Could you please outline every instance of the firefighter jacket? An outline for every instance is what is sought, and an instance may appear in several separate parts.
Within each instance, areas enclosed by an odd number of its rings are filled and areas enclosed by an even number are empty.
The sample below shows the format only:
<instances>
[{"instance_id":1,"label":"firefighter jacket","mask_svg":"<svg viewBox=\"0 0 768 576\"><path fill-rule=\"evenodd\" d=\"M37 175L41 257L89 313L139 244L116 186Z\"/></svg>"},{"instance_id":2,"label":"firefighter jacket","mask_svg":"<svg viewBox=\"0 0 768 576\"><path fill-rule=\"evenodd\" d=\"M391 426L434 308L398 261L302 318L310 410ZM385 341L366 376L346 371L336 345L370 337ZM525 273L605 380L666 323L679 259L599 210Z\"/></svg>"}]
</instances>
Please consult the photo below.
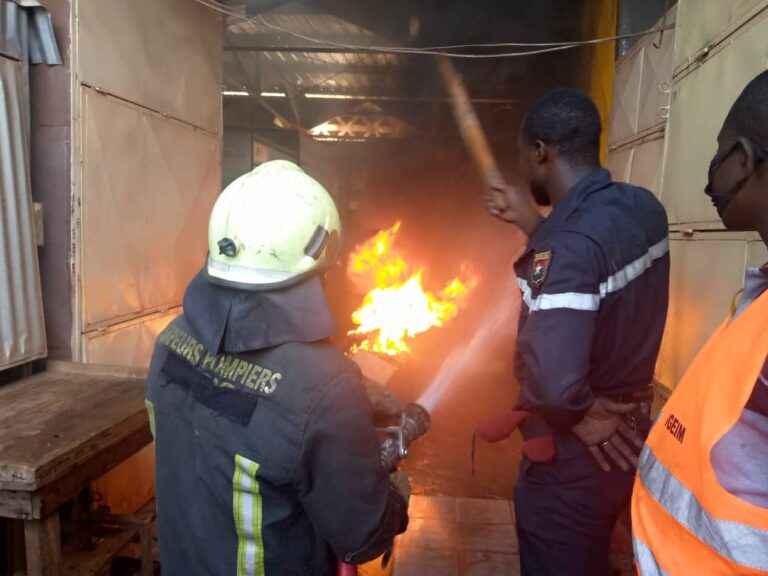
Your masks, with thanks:
<instances>
[{"instance_id":1,"label":"firefighter jacket","mask_svg":"<svg viewBox=\"0 0 768 576\"><path fill-rule=\"evenodd\" d=\"M516 406L533 414L522 423L521 430L527 439L570 428L579 421L598 395L617 396L647 388L651 382L665 324L668 302L669 263L667 218L661 203L647 190L627 184L612 181L608 171L601 168L591 172L573 186L531 236L527 249L515 266L522 298L515 362L516 376L522 388Z\"/></svg>"},{"instance_id":2,"label":"firefighter jacket","mask_svg":"<svg viewBox=\"0 0 768 576\"><path fill-rule=\"evenodd\" d=\"M373 427L371 410L357 367L327 341L334 328L318 277L279 291L250 293L212 285L201 271L188 287L184 300L184 312L158 336L147 382L146 398L155 436L159 543L164 576L211 575L303 575L322 576L334 574L336 557L350 563L366 562L385 552L407 524L406 504L380 466L378 441Z\"/></svg>"},{"instance_id":3,"label":"firefighter jacket","mask_svg":"<svg viewBox=\"0 0 768 576\"><path fill-rule=\"evenodd\" d=\"M641 453L632 501L632 520L636 561L640 575L768 575L768 510L730 493L722 486L714 472L711 459L713 448L737 423L750 399L768 350L768 293L764 293L731 322L727 320L704 346L663 408Z\"/></svg>"}]
</instances>

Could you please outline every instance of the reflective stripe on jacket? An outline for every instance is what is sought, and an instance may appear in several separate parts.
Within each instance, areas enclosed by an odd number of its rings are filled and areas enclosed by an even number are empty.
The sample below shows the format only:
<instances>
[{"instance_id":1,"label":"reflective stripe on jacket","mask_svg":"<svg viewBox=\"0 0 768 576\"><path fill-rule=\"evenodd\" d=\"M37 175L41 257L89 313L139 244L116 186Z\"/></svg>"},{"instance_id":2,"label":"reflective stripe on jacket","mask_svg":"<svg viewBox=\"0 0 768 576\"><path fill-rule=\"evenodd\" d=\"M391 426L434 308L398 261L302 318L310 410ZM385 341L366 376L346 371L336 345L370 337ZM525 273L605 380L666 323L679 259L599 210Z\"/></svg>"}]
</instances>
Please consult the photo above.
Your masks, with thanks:
<instances>
[{"instance_id":1,"label":"reflective stripe on jacket","mask_svg":"<svg viewBox=\"0 0 768 576\"><path fill-rule=\"evenodd\" d=\"M727 492L719 483L711 465L710 454L715 445L739 419L765 361L768 344L768 294L764 294L731 323L725 322L705 345L662 410L642 452L632 502L632 517L636 562L641 576L670 575L743 575L768 574L768 509L755 506Z\"/></svg>"}]
</instances>

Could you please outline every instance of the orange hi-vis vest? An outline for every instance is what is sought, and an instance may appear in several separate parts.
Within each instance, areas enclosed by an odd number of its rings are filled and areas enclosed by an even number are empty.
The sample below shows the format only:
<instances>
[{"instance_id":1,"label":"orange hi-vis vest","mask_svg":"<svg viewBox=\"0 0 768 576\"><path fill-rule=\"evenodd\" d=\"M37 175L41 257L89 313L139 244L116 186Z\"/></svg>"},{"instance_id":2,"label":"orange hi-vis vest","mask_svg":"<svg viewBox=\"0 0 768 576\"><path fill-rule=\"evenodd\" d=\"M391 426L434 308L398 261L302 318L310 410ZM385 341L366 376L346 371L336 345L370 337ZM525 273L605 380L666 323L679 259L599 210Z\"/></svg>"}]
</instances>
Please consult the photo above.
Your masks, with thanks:
<instances>
[{"instance_id":1,"label":"orange hi-vis vest","mask_svg":"<svg viewBox=\"0 0 768 576\"><path fill-rule=\"evenodd\" d=\"M768 292L750 305L732 322L726 321L710 339L696 358L658 417L640 457L632 501L632 516L636 565L641 576L768 575L768 509L755 506L727 492L719 483L711 463L710 454L716 444L739 420L768 355Z\"/></svg>"}]
</instances>

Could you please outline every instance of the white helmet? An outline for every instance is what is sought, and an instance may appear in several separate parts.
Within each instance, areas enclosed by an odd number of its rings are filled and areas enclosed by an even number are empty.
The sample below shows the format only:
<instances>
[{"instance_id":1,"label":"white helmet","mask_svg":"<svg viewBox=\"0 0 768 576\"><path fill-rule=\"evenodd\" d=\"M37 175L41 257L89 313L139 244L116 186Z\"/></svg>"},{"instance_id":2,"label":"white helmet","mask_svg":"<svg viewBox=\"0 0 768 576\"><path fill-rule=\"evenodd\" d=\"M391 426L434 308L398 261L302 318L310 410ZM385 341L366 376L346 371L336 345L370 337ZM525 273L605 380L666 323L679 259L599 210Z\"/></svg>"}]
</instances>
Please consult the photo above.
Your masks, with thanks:
<instances>
[{"instance_id":1,"label":"white helmet","mask_svg":"<svg viewBox=\"0 0 768 576\"><path fill-rule=\"evenodd\" d=\"M339 250L341 229L338 211L330 194L315 180L294 163L282 160L275 160L263 164L232 182L221 194L214 205L209 222L207 273L210 280L216 283L248 290L266 290L287 286L334 263Z\"/></svg>"}]
</instances>

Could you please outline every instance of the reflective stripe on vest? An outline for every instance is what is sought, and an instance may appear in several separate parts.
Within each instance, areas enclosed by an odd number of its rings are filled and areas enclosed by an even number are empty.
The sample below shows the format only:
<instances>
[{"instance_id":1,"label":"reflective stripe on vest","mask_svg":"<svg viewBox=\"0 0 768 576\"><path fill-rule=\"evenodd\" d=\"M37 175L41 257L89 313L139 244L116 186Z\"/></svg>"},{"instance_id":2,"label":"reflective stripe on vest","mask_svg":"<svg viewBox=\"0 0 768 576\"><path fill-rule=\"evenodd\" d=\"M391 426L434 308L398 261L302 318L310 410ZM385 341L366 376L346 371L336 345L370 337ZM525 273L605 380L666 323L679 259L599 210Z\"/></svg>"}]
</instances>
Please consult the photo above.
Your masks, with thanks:
<instances>
[{"instance_id":1,"label":"reflective stripe on vest","mask_svg":"<svg viewBox=\"0 0 768 576\"><path fill-rule=\"evenodd\" d=\"M651 551L643 542L636 538L633 538L633 546L636 563L638 567L639 576L669 576L667 572L662 569L657 563L656 560Z\"/></svg>"},{"instance_id":2,"label":"reflective stripe on vest","mask_svg":"<svg viewBox=\"0 0 768 576\"><path fill-rule=\"evenodd\" d=\"M719 520L704 510L694 494L679 482L655 456L652 450L646 445L641 455L638 468L640 481L647 490L675 520L696 534L699 539L721 555L737 564L761 570L768 571L768 531L740 523Z\"/></svg>"},{"instance_id":3,"label":"reflective stripe on vest","mask_svg":"<svg viewBox=\"0 0 768 576\"><path fill-rule=\"evenodd\" d=\"M753 303L732 322L726 321L704 346L663 408L641 455L632 501L632 519L638 568L642 575L668 574L673 576L704 575L768 575L768 509L756 506L726 491L720 484L711 463L710 455L714 446L728 433L741 416L764 364L768 350L768 292Z\"/></svg>"}]
</instances>

